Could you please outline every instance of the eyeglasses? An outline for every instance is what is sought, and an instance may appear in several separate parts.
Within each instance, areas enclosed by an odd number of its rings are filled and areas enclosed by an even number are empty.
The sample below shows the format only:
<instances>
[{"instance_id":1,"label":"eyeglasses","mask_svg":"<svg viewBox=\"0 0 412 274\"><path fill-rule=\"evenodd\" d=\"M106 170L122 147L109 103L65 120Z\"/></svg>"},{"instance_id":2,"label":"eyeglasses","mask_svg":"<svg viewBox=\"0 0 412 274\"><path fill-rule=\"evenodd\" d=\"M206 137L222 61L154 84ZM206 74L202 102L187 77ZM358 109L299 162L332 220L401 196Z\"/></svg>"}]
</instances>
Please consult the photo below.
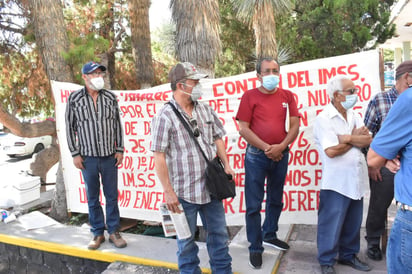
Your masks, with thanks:
<instances>
[{"instance_id":1,"label":"eyeglasses","mask_svg":"<svg viewBox=\"0 0 412 274\"><path fill-rule=\"evenodd\" d=\"M195 137L199 137L200 135L200 131L198 127L197 120L195 118L191 118L189 121L190 123L193 128L193 134Z\"/></svg>"},{"instance_id":2,"label":"eyeglasses","mask_svg":"<svg viewBox=\"0 0 412 274\"><path fill-rule=\"evenodd\" d=\"M359 89L357 88L351 88L353 89L337 90L340 92L347 92L351 94L355 94L358 93Z\"/></svg>"},{"instance_id":3,"label":"eyeglasses","mask_svg":"<svg viewBox=\"0 0 412 274\"><path fill-rule=\"evenodd\" d=\"M95 72L97 71L86 74L94 77L102 76L103 77L107 74L104 72Z\"/></svg>"}]
</instances>

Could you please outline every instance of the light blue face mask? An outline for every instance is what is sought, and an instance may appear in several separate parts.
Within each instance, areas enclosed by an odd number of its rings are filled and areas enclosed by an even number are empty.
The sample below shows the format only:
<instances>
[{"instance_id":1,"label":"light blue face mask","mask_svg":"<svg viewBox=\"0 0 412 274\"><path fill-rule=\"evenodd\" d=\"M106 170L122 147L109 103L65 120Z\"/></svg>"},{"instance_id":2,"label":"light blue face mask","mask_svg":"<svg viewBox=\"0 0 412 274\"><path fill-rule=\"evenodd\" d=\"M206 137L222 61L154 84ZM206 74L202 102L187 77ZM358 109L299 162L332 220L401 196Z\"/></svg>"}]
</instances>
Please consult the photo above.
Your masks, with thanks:
<instances>
[{"instance_id":1,"label":"light blue face mask","mask_svg":"<svg viewBox=\"0 0 412 274\"><path fill-rule=\"evenodd\" d=\"M346 100L347 101L341 102L341 104L346 110L353 108L357 102L358 98L358 96L357 94L354 94L345 96Z\"/></svg>"},{"instance_id":2,"label":"light blue face mask","mask_svg":"<svg viewBox=\"0 0 412 274\"><path fill-rule=\"evenodd\" d=\"M267 75L262 77L262 85L265 89L270 91L275 89L278 85L280 80L278 75Z\"/></svg>"}]
</instances>

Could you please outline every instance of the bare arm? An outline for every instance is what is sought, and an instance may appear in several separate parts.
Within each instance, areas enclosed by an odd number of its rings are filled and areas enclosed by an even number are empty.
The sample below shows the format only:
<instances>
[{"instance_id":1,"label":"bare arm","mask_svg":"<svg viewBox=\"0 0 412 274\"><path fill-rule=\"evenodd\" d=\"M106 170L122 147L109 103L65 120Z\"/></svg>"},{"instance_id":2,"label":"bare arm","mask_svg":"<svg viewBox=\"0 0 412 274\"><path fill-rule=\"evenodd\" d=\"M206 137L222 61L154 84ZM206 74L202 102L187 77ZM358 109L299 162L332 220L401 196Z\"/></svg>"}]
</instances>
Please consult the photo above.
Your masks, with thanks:
<instances>
[{"instance_id":1,"label":"bare arm","mask_svg":"<svg viewBox=\"0 0 412 274\"><path fill-rule=\"evenodd\" d=\"M220 158L224 166L224 167L226 174L230 174L234 179L235 174L231 167L230 166L228 161L227 156L225 145L222 139L220 138L215 140L215 143L217 147L217 154L219 158Z\"/></svg>"},{"instance_id":2,"label":"bare arm","mask_svg":"<svg viewBox=\"0 0 412 274\"><path fill-rule=\"evenodd\" d=\"M326 149L325 152L328 157L332 158L343 154L347 152L354 146L359 148L368 146L372 142L372 138L367 128L363 126L363 127L353 129L352 134L350 135L338 135L339 144L335 146Z\"/></svg>"},{"instance_id":3,"label":"bare arm","mask_svg":"<svg viewBox=\"0 0 412 274\"><path fill-rule=\"evenodd\" d=\"M164 196L167 207L171 212L178 213L182 212L178 209L179 203L178 198L173 188L169 178L168 169L166 161L166 154L163 152L154 152L155 170L158 177L162 185L164 192Z\"/></svg>"},{"instance_id":4,"label":"bare arm","mask_svg":"<svg viewBox=\"0 0 412 274\"><path fill-rule=\"evenodd\" d=\"M251 145L264 151L269 147L269 144L268 144L259 138L250 128L250 123L243 121L239 120L239 134Z\"/></svg>"},{"instance_id":5,"label":"bare arm","mask_svg":"<svg viewBox=\"0 0 412 274\"><path fill-rule=\"evenodd\" d=\"M371 148L369 148L369 150L367 154L367 160L368 166L377 169L379 169L385 165L387 161L388 160L378 154Z\"/></svg>"}]
</instances>

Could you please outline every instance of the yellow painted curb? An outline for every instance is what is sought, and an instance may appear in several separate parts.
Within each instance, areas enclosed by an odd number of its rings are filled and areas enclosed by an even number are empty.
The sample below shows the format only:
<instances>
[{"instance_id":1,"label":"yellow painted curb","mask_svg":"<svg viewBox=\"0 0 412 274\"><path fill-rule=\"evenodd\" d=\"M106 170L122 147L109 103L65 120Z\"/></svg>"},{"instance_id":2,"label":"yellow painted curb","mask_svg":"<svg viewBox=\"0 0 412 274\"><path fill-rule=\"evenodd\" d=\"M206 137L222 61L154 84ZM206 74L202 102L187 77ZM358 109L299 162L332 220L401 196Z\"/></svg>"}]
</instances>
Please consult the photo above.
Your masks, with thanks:
<instances>
[{"instance_id":1,"label":"yellow painted curb","mask_svg":"<svg viewBox=\"0 0 412 274\"><path fill-rule=\"evenodd\" d=\"M24 238L2 234L0 234L0 242L8 244L15 245L38 250L54 253L89 259L100 261L109 262L111 263L117 261L128 262L128 263L144 265L157 267L161 267L173 269L178 269L178 265L174 263L170 263L162 261L142 258L126 255L115 253L96 250L91 250L59 244L43 241L28 238ZM202 268L202 273L211 273L211 270L206 268Z\"/></svg>"},{"instance_id":2,"label":"yellow painted curb","mask_svg":"<svg viewBox=\"0 0 412 274\"><path fill-rule=\"evenodd\" d=\"M280 262L283 256L284 252L285 251L281 251L278 256L275 264L272 270L271 274L276 274L278 272L280 264ZM286 237L285 241L288 242L292 233L294 228L294 224L291 224L287 234Z\"/></svg>"},{"instance_id":3,"label":"yellow painted curb","mask_svg":"<svg viewBox=\"0 0 412 274\"><path fill-rule=\"evenodd\" d=\"M7 244L15 245L37 250L59 254L88 259L107 262L111 263L117 261L125 262L135 264L158 267L174 269L178 270L178 265L175 263L171 263L158 260L148 259L104 251L96 250L90 250L83 248L76 247L44 241L28 238L12 236L0 233L0 242ZM201 268L202 273L212 273L211 269L207 268Z\"/></svg>"}]
</instances>

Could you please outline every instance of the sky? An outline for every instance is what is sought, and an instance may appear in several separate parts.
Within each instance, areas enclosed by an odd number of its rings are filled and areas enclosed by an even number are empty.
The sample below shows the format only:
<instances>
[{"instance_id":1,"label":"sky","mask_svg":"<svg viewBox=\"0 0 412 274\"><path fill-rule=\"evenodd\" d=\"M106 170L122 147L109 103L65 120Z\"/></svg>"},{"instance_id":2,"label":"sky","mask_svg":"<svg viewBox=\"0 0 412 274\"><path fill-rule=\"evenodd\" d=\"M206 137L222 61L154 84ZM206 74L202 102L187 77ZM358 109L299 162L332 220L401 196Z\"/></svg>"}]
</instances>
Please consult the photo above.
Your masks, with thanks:
<instances>
[{"instance_id":1,"label":"sky","mask_svg":"<svg viewBox=\"0 0 412 274\"><path fill-rule=\"evenodd\" d=\"M153 31L162 25L165 24L169 23L171 18L171 12L169 8L169 6L170 0L151 0L151 5L149 11L150 28L152 32Z\"/></svg>"}]
</instances>

